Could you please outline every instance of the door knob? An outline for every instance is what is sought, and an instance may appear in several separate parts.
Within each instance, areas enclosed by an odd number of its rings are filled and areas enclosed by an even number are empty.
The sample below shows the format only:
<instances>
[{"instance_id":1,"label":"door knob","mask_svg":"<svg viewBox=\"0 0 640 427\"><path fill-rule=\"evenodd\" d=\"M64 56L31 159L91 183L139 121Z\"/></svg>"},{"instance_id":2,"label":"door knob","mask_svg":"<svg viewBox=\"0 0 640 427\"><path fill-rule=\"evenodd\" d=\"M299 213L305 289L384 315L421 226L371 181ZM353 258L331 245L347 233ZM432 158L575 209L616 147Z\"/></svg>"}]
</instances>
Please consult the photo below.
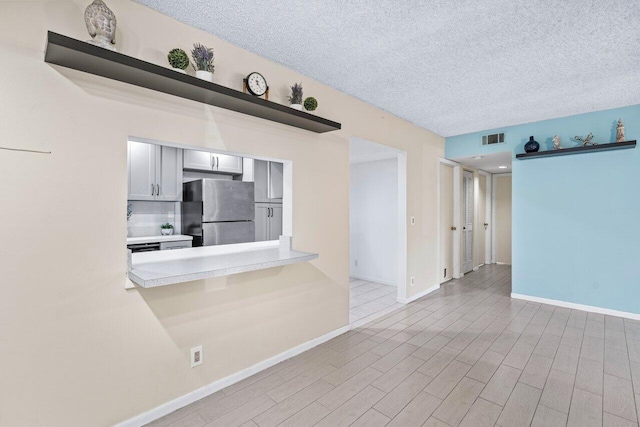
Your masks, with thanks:
<instances>
[{"instance_id":1,"label":"door knob","mask_svg":"<svg viewBox=\"0 0 640 427\"><path fill-rule=\"evenodd\" d=\"M454 226L451 226L451 230L454 231L458 229Z\"/></svg>"}]
</instances>

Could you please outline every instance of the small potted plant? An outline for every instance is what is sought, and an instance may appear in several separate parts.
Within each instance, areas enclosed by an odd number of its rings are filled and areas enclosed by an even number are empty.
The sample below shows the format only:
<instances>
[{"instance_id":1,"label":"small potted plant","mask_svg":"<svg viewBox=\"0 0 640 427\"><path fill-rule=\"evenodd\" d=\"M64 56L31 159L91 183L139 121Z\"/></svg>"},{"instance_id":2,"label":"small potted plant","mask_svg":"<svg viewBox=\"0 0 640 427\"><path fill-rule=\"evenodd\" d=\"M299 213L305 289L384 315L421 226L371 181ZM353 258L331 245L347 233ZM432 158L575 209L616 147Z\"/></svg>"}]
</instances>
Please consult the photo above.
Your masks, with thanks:
<instances>
[{"instance_id":1,"label":"small potted plant","mask_svg":"<svg viewBox=\"0 0 640 427\"><path fill-rule=\"evenodd\" d=\"M307 97L304 101L304 108L308 111L313 111L317 109L318 105L318 104L317 100L313 97Z\"/></svg>"},{"instance_id":2,"label":"small potted plant","mask_svg":"<svg viewBox=\"0 0 640 427\"><path fill-rule=\"evenodd\" d=\"M214 56L213 49L207 47L199 43L195 43L192 52L191 51L193 61L195 65L193 67L196 71L196 77L207 81L212 82L213 80L214 64L213 66Z\"/></svg>"},{"instance_id":3,"label":"small potted plant","mask_svg":"<svg viewBox=\"0 0 640 427\"><path fill-rule=\"evenodd\" d=\"M173 233L174 228L172 224L168 223L166 223L161 225L161 234L164 235L172 235Z\"/></svg>"},{"instance_id":4,"label":"small potted plant","mask_svg":"<svg viewBox=\"0 0 640 427\"><path fill-rule=\"evenodd\" d=\"M302 110L303 89L301 83L295 83L291 88L291 94L288 99L290 103L290 107L298 110Z\"/></svg>"},{"instance_id":5,"label":"small potted plant","mask_svg":"<svg viewBox=\"0 0 640 427\"><path fill-rule=\"evenodd\" d=\"M186 69L190 63L187 53L181 49L177 48L171 50L168 55L168 61L174 70L181 73L186 74Z\"/></svg>"}]
</instances>

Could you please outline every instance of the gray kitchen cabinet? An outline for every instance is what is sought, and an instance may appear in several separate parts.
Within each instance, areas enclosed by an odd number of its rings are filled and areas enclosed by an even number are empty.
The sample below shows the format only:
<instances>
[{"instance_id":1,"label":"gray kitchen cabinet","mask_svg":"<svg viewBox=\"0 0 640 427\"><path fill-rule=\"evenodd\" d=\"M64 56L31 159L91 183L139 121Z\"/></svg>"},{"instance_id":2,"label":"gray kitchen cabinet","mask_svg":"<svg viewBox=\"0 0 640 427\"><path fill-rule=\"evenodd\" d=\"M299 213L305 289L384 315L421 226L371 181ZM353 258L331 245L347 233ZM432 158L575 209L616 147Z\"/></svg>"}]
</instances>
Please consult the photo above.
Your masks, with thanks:
<instances>
[{"instance_id":1,"label":"gray kitchen cabinet","mask_svg":"<svg viewBox=\"0 0 640 427\"><path fill-rule=\"evenodd\" d=\"M262 203L281 203L283 195L283 163L258 160L254 160L254 167L255 201Z\"/></svg>"},{"instance_id":2,"label":"gray kitchen cabinet","mask_svg":"<svg viewBox=\"0 0 640 427\"><path fill-rule=\"evenodd\" d=\"M182 150L177 148L145 143L128 141L128 200L147 201L180 201L182 197Z\"/></svg>"},{"instance_id":3,"label":"gray kitchen cabinet","mask_svg":"<svg viewBox=\"0 0 640 427\"><path fill-rule=\"evenodd\" d=\"M184 169L232 174L242 174L242 165L243 161L241 157L219 154L209 152L192 150L185 150L184 155Z\"/></svg>"},{"instance_id":4,"label":"gray kitchen cabinet","mask_svg":"<svg viewBox=\"0 0 640 427\"><path fill-rule=\"evenodd\" d=\"M282 232L282 204L256 203L255 206L255 225L256 241L278 240Z\"/></svg>"}]
</instances>

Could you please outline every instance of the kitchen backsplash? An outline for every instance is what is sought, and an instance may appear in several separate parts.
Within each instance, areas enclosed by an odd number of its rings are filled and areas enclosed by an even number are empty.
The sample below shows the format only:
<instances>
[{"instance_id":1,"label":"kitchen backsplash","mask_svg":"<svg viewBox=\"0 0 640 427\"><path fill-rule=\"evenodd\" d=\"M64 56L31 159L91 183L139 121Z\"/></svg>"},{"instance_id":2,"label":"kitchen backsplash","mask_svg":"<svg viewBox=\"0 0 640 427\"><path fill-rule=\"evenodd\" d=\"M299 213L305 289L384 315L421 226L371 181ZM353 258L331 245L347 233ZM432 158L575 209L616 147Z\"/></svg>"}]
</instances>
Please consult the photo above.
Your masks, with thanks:
<instances>
[{"instance_id":1,"label":"kitchen backsplash","mask_svg":"<svg viewBox=\"0 0 640 427\"><path fill-rule=\"evenodd\" d=\"M161 235L160 226L168 222L174 226L174 234L181 234L181 210L179 202L161 202L129 201L132 212L127 224L128 230L128 237L135 237L156 236Z\"/></svg>"}]
</instances>

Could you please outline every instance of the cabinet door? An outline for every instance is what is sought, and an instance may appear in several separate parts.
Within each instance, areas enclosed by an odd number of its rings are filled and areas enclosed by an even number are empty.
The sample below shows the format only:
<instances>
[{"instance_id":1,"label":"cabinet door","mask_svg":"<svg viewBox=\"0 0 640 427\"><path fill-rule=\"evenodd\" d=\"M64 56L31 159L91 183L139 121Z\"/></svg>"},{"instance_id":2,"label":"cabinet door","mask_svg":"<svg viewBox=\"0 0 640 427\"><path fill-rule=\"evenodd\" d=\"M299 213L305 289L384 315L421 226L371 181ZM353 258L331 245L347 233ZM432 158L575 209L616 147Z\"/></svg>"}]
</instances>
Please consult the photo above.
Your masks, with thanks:
<instances>
[{"instance_id":1,"label":"cabinet door","mask_svg":"<svg viewBox=\"0 0 640 427\"><path fill-rule=\"evenodd\" d=\"M259 160L254 160L254 180L255 202L269 202L268 187L269 187L268 180L268 163L270 162Z\"/></svg>"},{"instance_id":2,"label":"cabinet door","mask_svg":"<svg viewBox=\"0 0 640 427\"><path fill-rule=\"evenodd\" d=\"M268 186L269 194L269 198L275 201L277 200L282 201L283 195L283 164L275 162L269 162L269 188Z\"/></svg>"},{"instance_id":3,"label":"cabinet door","mask_svg":"<svg viewBox=\"0 0 640 427\"><path fill-rule=\"evenodd\" d=\"M255 204L255 241L264 241L269 240L269 206L261 204Z\"/></svg>"},{"instance_id":4,"label":"cabinet door","mask_svg":"<svg viewBox=\"0 0 640 427\"><path fill-rule=\"evenodd\" d=\"M149 200L155 200L156 182L156 145L129 141L128 144L128 200L138 200L142 201Z\"/></svg>"},{"instance_id":5,"label":"cabinet door","mask_svg":"<svg viewBox=\"0 0 640 427\"><path fill-rule=\"evenodd\" d=\"M282 205L271 205L271 216L269 219L269 240L278 240L282 234Z\"/></svg>"},{"instance_id":6,"label":"cabinet door","mask_svg":"<svg viewBox=\"0 0 640 427\"><path fill-rule=\"evenodd\" d=\"M214 166L213 164L212 153L208 152L191 150L184 150L184 168L187 169L197 170L212 171Z\"/></svg>"},{"instance_id":7,"label":"cabinet door","mask_svg":"<svg viewBox=\"0 0 640 427\"><path fill-rule=\"evenodd\" d=\"M182 201L182 149L165 146L157 146L157 157L158 161L156 171L157 169L157 188L156 200L165 201Z\"/></svg>"},{"instance_id":8,"label":"cabinet door","mask_svg":"<svg viewBox=\"0 0 640 427\"><path fill-rule=\"evenodd\" d=\"M242 157L218 154L212 154L216 159L216 166L215 170L219 172L235 174L242 174Z\"/></svg>"}]
</instances>

